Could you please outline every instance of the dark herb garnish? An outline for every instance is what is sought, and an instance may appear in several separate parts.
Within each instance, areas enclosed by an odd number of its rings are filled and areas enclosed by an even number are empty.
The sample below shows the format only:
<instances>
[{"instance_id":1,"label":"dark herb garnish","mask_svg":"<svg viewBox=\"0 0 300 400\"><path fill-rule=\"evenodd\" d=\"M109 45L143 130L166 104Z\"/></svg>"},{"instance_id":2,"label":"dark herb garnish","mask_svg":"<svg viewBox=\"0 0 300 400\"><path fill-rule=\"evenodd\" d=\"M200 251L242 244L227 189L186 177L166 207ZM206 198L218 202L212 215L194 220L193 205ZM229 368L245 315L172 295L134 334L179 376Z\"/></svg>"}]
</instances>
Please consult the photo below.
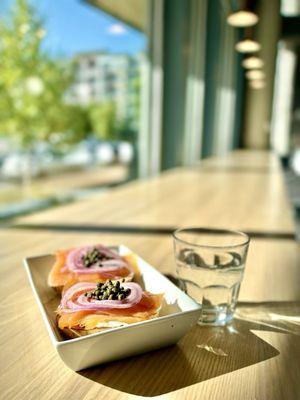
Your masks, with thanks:
<instances>
[{"instance_id":1,"label":"dark herb garnish","mask_svg":"<svg viewBox=\"0 0 300 400\"><path fill-rule=\"evenodd\" d=\"M123 300L130 295L131 291L128 287L126 290L123 286L122 287L120 281L116 281L112 282L113 281L109 280L104 283L97 283L97 287L93 291L85 293L86 297L98 300ZM121 283L125 282L124 278Z\"/></svg>"},{"instance_id":2,"label":"dark herb garnish","mask_svg":"<svg viewBox=\"0 0 300 400\"><path fill-rule=\"evenodd\" d=\"M83 262L85 267L89 268L90 267L93 265L95 265L99 267L102 267L102 262L107 260L112 259L112 258L105 255L100 251L96 248L95 248L90 251L87 252L82 258Z\"/></svg>"}]
</instances>

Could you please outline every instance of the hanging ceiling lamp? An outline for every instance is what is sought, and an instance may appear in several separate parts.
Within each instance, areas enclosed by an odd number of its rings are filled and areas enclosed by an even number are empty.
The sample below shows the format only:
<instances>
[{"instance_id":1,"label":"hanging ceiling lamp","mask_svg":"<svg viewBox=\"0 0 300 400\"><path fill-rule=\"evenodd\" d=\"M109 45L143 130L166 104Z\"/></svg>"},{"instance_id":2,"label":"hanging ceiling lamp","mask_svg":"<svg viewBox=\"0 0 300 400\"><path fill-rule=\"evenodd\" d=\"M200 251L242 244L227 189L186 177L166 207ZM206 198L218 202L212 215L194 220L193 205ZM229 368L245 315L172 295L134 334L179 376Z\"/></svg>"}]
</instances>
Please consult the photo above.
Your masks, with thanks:
<instances>
[{"instance_id":1,"label":"hanging ceiling lamp","mask_svg":"<svg viewBox=\"0 0 300 400\"><path fill-rule=\"evenodd\" d=\"M258 22L259 18L256 14L250 11L245 10L241 10L231 14L227 17L227 23L232 26L235 27L249 27L254 25Z\"/></svg>"},{"instance_id":2,"label":"hanging ceiling lamp","mask_svg":"<svg viewBox=\"0 0 300 400\"><path fill-rule=\"evenodd\" d=\"M253 81L249 81L249 87L252 89L256 89L256 90L265 88L266 84L264 80L251 80Z\"/></svg>"},{"instance_id":3,"label":"hanging ceiling lamp","mask_svg":"<svg viewBox=\"0 0 300 400\"><path fill-rule=\"evenodd\" d=\"M262 59L258 57L252 56L251 57L245 58L242 63L242 66L247 69L258 69L263 67L264 65L264 63Z\"/></svg>"},{"instance_id":4,"label":"hanging ceiling lamp","mask_svg":"<svg viewBox=\"0 0 300 400\"><path fill-rule=\"evenodd\" d=\"M265 73L263 71L259 70L251 70L245 73L246 77L246 78L250 80L263 80L265 77Z\"/></svg>"},{"instance_id":5,"label":"hanging ceiling lamp","mask_svg":"<svg viewBox=\"0 0 300 400\"><path fill-rule=\"evenodd\" d=\"M259 51L261 49L261 45L257 42L251 39L245 39L239 42L235 45L235 49L239 52L244 53L251 53Z\"/></svg>"},{"instance_id":6,"label":"hanging ceiling lamp","mask_svg":"<svg viewBox=\"0 0 300 400\"><path fill-rule=\"evenodd\" d=\"M238 52L243 53L253 53L259 51L261 47L259 43L253 40L253 26L257 23L259 19L257 15L253 11L255 8L255 0L241 0L239 10L231 14L227 17L227 21L229 25L236 27L246 28L244 34L244 39L237 43L236 42L235 48Z\"/></svg>"}]
</instances>

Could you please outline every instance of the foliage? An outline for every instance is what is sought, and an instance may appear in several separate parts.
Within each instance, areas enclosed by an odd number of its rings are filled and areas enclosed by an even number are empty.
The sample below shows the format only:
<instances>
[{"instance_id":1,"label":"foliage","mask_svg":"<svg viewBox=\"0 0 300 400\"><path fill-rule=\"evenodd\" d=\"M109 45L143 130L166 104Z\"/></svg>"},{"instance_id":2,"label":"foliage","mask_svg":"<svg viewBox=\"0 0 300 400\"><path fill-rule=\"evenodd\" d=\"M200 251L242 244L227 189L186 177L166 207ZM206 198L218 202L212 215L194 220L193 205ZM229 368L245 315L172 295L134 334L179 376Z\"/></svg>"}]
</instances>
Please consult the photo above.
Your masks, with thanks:
<instances>
[{"instance_id":1,"label":"foliage","mask_svg":"<svg viewBox=\"0 0 300 400\"><path fill-rule=\"evenodd\" d=\"M51 134L65 129L64 111L66 107L63 100L65 91L72 81L72 68L68 64L51 60L42 50L41 46L43 38L46 33L34 9L29 6L27 0L16 0L16 4L8 21L3 21L0 26L0 132L10 135L22 148L31 148L35 141L51 139Z\"/></svg>"},{"instance_id":2,"label":"foliage","mask_svg":"<svg viewBox=\"0 0 300 400\"><path fill-rule=\"evenodd\" d=\"M135 127L136 123L136 120L128 117L118 121L117 127L118 137L121 140L127 141L133 143L135 142L137 134L137 131Z\"/></svg>"},{"instance_id":3,"label":"foliage","mask_svg":"<svg viewBox=\"0 0 300 400\"><path fill-rule=\"evenodd\" d=\"M104 102L100 103L95 103L89 106L89 114L90 122L94 136L98 139L103 140L118 140L119 138L117 127L116 106L114 102Z\"/></svg>"},{"instance_id":4,"label":"foliage","mask_svg":"<svg viewBox=\"0 0 300 400\"><path fill-rule=\"evenodd\" d=\"M139 101L140 81L139 76L130 80L131 90L128 107L128 116L121 120L117 117L118 113L116 104L111 101L92 104L86 107L65 103L66 91L74 81L74 65L63 61L52 60L42 49L43 39L46 34L41 20L33 8L29 5L28 0L17 0L10 16L7 20L0 22L0 134L9 135L21 148L31 149L35 142L46 141L53 145L56 149L85 139L92 133L98 140L122 140L135 141L138 128L137 123L139 116Z\"/></svg>"}]
</instances>

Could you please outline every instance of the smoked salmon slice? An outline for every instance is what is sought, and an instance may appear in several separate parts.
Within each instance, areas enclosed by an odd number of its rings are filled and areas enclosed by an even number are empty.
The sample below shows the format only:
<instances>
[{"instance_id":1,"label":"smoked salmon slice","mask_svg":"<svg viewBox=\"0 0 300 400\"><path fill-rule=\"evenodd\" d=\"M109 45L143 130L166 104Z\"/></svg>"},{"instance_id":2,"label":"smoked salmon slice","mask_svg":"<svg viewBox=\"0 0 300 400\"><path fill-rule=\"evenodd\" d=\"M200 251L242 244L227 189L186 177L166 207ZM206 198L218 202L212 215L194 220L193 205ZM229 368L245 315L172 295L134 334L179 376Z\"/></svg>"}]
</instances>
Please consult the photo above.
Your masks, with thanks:
<instances>
[{"instance_id":1,"label":"smoked salmon slice","mask_svg":"<svg viewBox=\"0 0 300 400\"><path fill-rule=\"evenodd\" d=\"M98 293L99 286L88 282L75 284L65 291L60 305L57 310L58 327L69 336L74 337L96 332L104 329L126 325L151 319L157 317L161 308L163 299L163 294L153 294L143 290L137 283L129 282L121 283L121 290L125 287L130 294L125 298L121 300L97 300L97 298L91 298L91 293ZM114 282L110 286L114 291Z\"/></svg>"},{"instance_id":2,"label":"smoked salmon slice","mask_svg":"<svg viewBox=\"0 0 300 400\"><path fill-rule=\"evenodd\" d=\"M70 260L70 254L79 249L60 250L55 253L55 262L48 276L48 285L57 289L61 290L65 285L69 286L77 282L104 282L108 279L114 280L124 278L129 281L132 280L133 276L139 276L140 272L137 263L137 257L132 253L127 255L121 256L115 253L116 259L112 258L104 261L110 263L110 267L101 266L97 267L85 267L85 265L80 265L80 268L74 268L74 265L72 264L73 269L68 267L68 260ZM115 259L116 265L111 266ZM102 263L98 260L98 264Z\"/></svg>"}]
</instances>

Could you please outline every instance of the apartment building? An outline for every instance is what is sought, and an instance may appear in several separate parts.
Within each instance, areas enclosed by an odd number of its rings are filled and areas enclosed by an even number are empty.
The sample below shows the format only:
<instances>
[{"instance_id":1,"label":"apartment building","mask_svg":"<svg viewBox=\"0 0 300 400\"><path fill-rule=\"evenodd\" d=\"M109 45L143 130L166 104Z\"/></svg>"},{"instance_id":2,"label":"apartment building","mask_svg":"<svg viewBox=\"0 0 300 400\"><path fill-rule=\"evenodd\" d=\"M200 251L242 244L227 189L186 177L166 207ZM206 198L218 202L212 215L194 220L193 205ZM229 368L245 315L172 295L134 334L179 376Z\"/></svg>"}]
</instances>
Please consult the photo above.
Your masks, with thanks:
<instances>
[{"instance_id":1,"label":"apartment building","mask_svg":"<svg viewBox=\"0 0 300 400\"><path fill-rule=\"evenodd\" d=\"M134 104L134 98L136 95L137 80L139 79L141 56L135 57L124 54L115 54L99 51L82 53L76 55L75 59L76 77L76 81L69 90L66 96L67 101L74 104L88 105L94 102L113 101L116 103L118 117L125 118L129 116L132 111L131 109Z\"/></svg>"}]
</instances>

